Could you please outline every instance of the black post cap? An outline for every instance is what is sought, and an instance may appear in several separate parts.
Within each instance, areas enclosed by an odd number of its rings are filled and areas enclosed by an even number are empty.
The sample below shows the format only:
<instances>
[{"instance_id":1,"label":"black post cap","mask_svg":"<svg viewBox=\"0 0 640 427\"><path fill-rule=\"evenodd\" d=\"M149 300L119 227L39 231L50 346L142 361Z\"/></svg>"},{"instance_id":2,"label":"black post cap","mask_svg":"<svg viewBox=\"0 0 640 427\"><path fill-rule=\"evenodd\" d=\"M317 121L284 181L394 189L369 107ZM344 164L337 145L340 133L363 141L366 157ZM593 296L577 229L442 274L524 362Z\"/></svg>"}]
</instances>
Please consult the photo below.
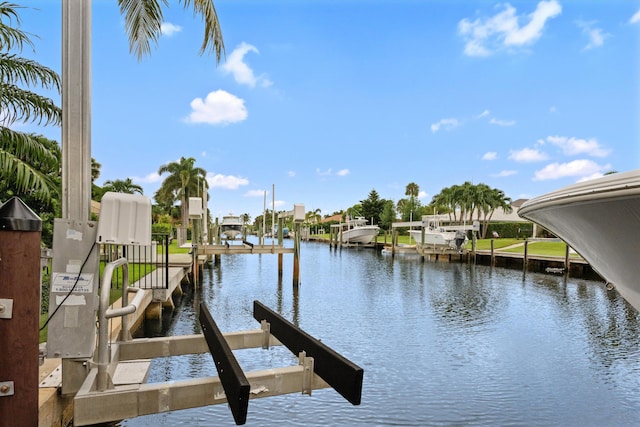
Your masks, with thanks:
<instances>
[{"instance_id":1,"label":"black post cap","mask_svg":"<svg viewBox=\"0 0 640 427\"><path fill-rule=\"evenodd\" d=\"M14 196L6 202L0 206L0 231L4 230L9 231L42 231L42 220L19 198Z\"/></svg>"}]
</instances>

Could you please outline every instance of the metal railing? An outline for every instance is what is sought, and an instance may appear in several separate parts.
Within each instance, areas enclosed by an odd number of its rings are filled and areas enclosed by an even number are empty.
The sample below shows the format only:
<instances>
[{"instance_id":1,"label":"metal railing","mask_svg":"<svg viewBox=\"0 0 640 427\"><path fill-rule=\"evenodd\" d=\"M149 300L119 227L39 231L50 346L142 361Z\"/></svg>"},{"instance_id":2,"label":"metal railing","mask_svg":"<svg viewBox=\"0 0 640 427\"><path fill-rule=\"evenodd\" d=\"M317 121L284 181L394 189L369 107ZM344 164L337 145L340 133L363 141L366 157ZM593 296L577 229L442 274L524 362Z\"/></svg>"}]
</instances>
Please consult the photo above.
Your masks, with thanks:
<instances>
[{"instance_id":1,"label":"metal railing","mask_svg":"<svg viewBox=\"0 0 640 427\"><path fill-rule=\"evenodd\" d=\"M129 276L132 284L141 289L168 289L169 285L169 248L170 236L167 234L152 234L152 243L150 246L130 245L103 245L101 249L101 261L107 263L114 261L120 258L125 258L129 265ZM119 271L114 274L111 286L118 288L122 286L122 276Z\"/></svg>"}]
</instances>

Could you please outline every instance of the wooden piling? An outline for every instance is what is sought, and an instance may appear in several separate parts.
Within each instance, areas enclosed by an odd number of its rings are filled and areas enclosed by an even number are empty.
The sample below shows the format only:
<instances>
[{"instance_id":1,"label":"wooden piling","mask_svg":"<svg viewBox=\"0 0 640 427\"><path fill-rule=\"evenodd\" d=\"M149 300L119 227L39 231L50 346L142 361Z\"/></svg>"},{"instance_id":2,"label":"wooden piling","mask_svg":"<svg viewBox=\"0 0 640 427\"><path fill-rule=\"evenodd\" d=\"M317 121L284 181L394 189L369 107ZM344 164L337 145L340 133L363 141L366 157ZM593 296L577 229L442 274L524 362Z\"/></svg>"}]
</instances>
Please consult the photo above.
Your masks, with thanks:
<instances>
[{"instance_id":1,"label":"wooden piling","mask_svg":"<svg viewBox=\"0 0 640 427\"><path fill-rule=\"evenodd\" d=\"M40 287L40 247L42 223L39 217L18 198L14 197L0 207L0 347L2 351L2 361L0 365L0 415L0 427L25 426L38 426L39 342Z\"/></svg>"}]
</instances>

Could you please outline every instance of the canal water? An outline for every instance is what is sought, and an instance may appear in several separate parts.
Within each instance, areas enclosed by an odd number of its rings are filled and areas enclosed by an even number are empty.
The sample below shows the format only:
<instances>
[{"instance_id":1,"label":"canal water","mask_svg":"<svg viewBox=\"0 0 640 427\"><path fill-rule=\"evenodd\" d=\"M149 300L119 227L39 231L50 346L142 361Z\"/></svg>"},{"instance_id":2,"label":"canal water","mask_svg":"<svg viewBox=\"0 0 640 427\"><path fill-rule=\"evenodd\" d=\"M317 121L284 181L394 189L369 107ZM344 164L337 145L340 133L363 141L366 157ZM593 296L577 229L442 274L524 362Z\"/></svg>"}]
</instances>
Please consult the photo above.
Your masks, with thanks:
<instances>
[{"instance_id":1,"label":"canal water","mask_svg":"<svg viewBox=\"0 0 640 427\"><path fill-rule=\"evenodd\" d=\"M278 255L222 255L219 264L205 268L203 284L197 291L187 290L171 319L158 330L147 329L147 335L181 335L201 332L196 315L200 303L205 301L222 332L260 328L251 313L254 299L262 302L364 369L362 403L354 407L332 389L317 390L310 396L295 394L250 400L246 426L640 426L640 315L614 291L607 291L602 282L463 263L423 262L416 255L387 255L371 249L354 248L332 249L324 243L301 242L299 288L292 286L293 256L284 254L282 280L278 279ZM116 424L122 426L235 426L229 407L225 404L134 418ZM149 383L217 375L210 354L154 359ZM236 356L245 371L297 364L293 355L284 347L235 351Z\"/></svg>"}]
</instances>

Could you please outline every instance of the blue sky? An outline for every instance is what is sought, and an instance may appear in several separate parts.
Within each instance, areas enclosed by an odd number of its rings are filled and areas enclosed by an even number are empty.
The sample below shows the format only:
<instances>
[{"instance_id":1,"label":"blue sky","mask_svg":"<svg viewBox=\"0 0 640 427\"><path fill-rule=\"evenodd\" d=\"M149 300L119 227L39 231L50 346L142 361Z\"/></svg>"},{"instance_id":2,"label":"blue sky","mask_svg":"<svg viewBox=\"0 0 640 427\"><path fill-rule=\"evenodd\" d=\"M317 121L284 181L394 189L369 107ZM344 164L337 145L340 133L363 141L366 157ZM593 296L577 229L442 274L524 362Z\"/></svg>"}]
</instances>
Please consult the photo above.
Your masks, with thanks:
<instances>
[{"instance_id":1,"label":"blue sky","mask_svg":"<svg viewBox=\"0 0 640 427\"><path fill-rule=\"evenodd\" d=\"M374 188L382 198L398 201L411 181L419 185L425 205L443 188L469 181L500 189L513 199L533 197L612 170L625 171L640 168L640 1L622 0L466 1L444 0L311 0L216 0L227 54L218 65L214 55L198 55L204 29L201 21L175 1L165 11L164 34L150 56L139 61L131 54L116 0L93 0L92 99L92 156L103 165L99 185L107 180L131 178L152 198L163 177L156 175L160 166L184 156L196 158L196 165L208 171L212 215L249 213L253 219L263 211L265 193L269 209L275 187L276 210L289 210L301 202L307 211L319 209L325 216L364 200ZM61 73L61 1L21 1L22 29L36 35L34 52L23 53ZM23 130L36 131L60 142L60 129L21 126Z\"/></svg>"}]
</instances>

